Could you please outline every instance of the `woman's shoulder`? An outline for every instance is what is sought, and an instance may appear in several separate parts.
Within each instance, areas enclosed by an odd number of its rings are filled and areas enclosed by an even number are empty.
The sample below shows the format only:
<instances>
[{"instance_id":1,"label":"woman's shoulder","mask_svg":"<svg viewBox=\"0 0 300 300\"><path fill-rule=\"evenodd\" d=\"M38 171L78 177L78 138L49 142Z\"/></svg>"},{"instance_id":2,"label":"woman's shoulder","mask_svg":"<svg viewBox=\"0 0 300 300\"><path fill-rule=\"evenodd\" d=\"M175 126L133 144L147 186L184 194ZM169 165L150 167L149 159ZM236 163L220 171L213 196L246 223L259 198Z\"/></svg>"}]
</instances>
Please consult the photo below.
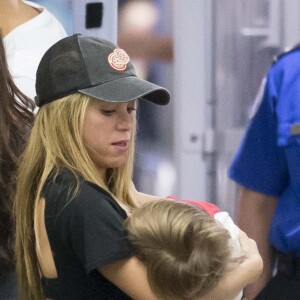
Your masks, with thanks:
<instances>
[{"instance_id":1,"label":"woman's shoulder","mask_svg":"<svg viewBox=\"0 0 300 300\"><path fill-rule=\"evenodd\" d=\"M53 193L63 193L67 190L74 189L84 183L84 181L82 177L66 169L62 169L64 170L56 171L52 171L49 175L44 185L43 189L43 193L45 196L49 196Z\"/></svg>"},{"instance_id":2,"label":"woman's shoulder","mask_svg":"<svg viewBox=\"0 0 300 300\"><path fill-rule=\"evenodd\" d=\"M49 175L47 179L43 188L43 194L47 196L48 195L53 193L57 194L57 193L61 194L68 193L75 193L76 195L80 195L87 192L96 193L100 193L110 197L109 193L103 189L103 188L96 184L86 180L80 174L71 171L67 169L63 169L59 171L52 171Z\"/></svg>"},{"instance_id":3,"label":"woman's shoulder","mask_svg":"<svg viewBox=\"0 0 300 300\"><path fill-rule=\"evenodd\" d=\"M116 202L109 193L100 186L92 182L85 180L82 176L65 169L57 173L52 172L49 176L43 188L43 196L46 201L46 206L50 206L53 207L54 211L61 211L67 208L67 210L81 210L87 208L92 209L96 206L107 207L113 207L118 209Z\"/></svg>"}]
</instances>

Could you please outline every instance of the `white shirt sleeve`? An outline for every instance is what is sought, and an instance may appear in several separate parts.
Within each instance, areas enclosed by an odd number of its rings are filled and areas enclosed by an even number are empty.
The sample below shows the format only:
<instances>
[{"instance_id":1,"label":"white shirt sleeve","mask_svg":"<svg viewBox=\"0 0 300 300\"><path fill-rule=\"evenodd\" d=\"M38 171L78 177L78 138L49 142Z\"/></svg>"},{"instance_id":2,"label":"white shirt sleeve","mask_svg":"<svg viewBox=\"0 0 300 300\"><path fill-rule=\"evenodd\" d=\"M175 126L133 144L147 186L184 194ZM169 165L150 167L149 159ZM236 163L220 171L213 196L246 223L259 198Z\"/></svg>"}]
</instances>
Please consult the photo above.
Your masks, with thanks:
<instances>
[{"instance_id":1,"label":"white shirt sleeve","mask_svg":"<svg viewBox=\"0 0 300 300\"><path fill-rule=\"evenodd\" d=\"M26 1L26 4L37 8L42 11L40 14L15 28L4 37L3 40L9 69L15 83L24 94L33 99L36 94L35 85L36 72L40 61L45 52L55 43L59 40L67 36L66 32L58 20L46 9L32 2Z\"/></svg>"}]
</instances>

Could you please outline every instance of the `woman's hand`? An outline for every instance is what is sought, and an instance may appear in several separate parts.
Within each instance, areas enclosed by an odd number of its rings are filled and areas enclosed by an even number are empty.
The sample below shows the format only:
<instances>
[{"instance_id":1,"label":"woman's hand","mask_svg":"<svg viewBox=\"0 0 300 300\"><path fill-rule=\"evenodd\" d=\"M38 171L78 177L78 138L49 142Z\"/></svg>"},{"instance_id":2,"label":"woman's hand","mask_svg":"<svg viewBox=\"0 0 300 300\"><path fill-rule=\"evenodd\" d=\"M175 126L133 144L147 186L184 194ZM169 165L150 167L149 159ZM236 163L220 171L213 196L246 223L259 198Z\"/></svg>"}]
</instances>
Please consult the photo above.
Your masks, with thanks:
<instances>
[{"instance_id":1,"label":"woman's hand","mask_svg":"<svg viewBox=\"0 0 300 300\"><path fill-rule=\"evenodd\" d=\"M263 264L262 259L258 251L257 247L256 242L248 237L243 231L239 230L239 240L241 245L241 249L244 256L244 260L239 264L235 267L221 279L217 286L210 292L198 300L231 300L236 299L241 292L247 285L252 283L256 281L259 277L263 269ZM248 298L243 297L242 300L248 300Z\"/></svg>"},{"instance_id":2,"label":"woman's hand","mask_svg":"<svg viewBox=\"0 0 300 300\"><path fill-rule=\"evenodd\" d=\"M259 253L256 242L248 237L244 231L240 230L239 231L239 239L241 247L242 250L245 257L244 261L238 267L247 271L247 285L254 282L258 279L261 274L263 270L263 261Z\"/></svg>"}]
</instances>

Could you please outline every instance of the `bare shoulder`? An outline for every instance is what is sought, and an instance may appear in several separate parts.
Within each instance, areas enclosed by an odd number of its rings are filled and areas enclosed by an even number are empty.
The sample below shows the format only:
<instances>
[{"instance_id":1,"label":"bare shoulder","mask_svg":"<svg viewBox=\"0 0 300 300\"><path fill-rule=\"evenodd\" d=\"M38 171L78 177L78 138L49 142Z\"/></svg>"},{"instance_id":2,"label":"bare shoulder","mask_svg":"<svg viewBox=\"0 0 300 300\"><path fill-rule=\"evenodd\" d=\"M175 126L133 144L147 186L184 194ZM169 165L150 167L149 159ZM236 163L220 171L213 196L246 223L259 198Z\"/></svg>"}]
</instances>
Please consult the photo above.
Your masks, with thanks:
<instances>
[{"instance_id":1,"label":"bare shoulder","mask_svg":"<svg viewBox=\"0 0 300 300\"><path fill-rule=\"evenodd\" d=\"M166 197L160 196L151 195L143 193L137 191L136 194L136 204L139 206L141 206L150 201L153 201L158 200Z\"/></svg>"},{"instance_id":2,"label":"bare shoulder","mask_svg":"<svg viewBox=\"0 0 300 300\"><path fill-rule=\"evenodd\" d=\"M153 201L165 198L165 196L160 196L152 195L140 192L137 190L133 182L132 183L130 187L130 193L133 198L133 200L137 207L139 207L150 201Z\"/></svg>"}]
</instances>

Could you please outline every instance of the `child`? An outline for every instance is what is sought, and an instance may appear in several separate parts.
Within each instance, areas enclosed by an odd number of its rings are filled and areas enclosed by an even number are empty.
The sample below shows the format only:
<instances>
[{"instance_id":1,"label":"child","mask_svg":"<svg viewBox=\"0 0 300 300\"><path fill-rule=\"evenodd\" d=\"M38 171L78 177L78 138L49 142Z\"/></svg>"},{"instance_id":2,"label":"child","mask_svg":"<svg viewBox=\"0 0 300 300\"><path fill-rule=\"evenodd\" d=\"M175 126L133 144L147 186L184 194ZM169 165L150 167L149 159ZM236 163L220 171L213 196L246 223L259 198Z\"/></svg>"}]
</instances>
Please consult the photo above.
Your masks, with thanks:
<instances>
[{"instance_id":1,"label":"child","mask_svg":"<svg viewBox=\"0 0 300 300\"><path fill-rule=\"evenodd\" d=\"M170 201L169 198L156 201L152 201L135 210L125 223L128 235L136 255L145 265L150 286L159 299L196 299L204 295L215 287L221 279L237 265L242 262L243 258L238 239L238 229L226 212L221 212L215 205L203 202L187 201ZM241 293L234 299L241 299Z\"/></svg>"}]
</instances>

